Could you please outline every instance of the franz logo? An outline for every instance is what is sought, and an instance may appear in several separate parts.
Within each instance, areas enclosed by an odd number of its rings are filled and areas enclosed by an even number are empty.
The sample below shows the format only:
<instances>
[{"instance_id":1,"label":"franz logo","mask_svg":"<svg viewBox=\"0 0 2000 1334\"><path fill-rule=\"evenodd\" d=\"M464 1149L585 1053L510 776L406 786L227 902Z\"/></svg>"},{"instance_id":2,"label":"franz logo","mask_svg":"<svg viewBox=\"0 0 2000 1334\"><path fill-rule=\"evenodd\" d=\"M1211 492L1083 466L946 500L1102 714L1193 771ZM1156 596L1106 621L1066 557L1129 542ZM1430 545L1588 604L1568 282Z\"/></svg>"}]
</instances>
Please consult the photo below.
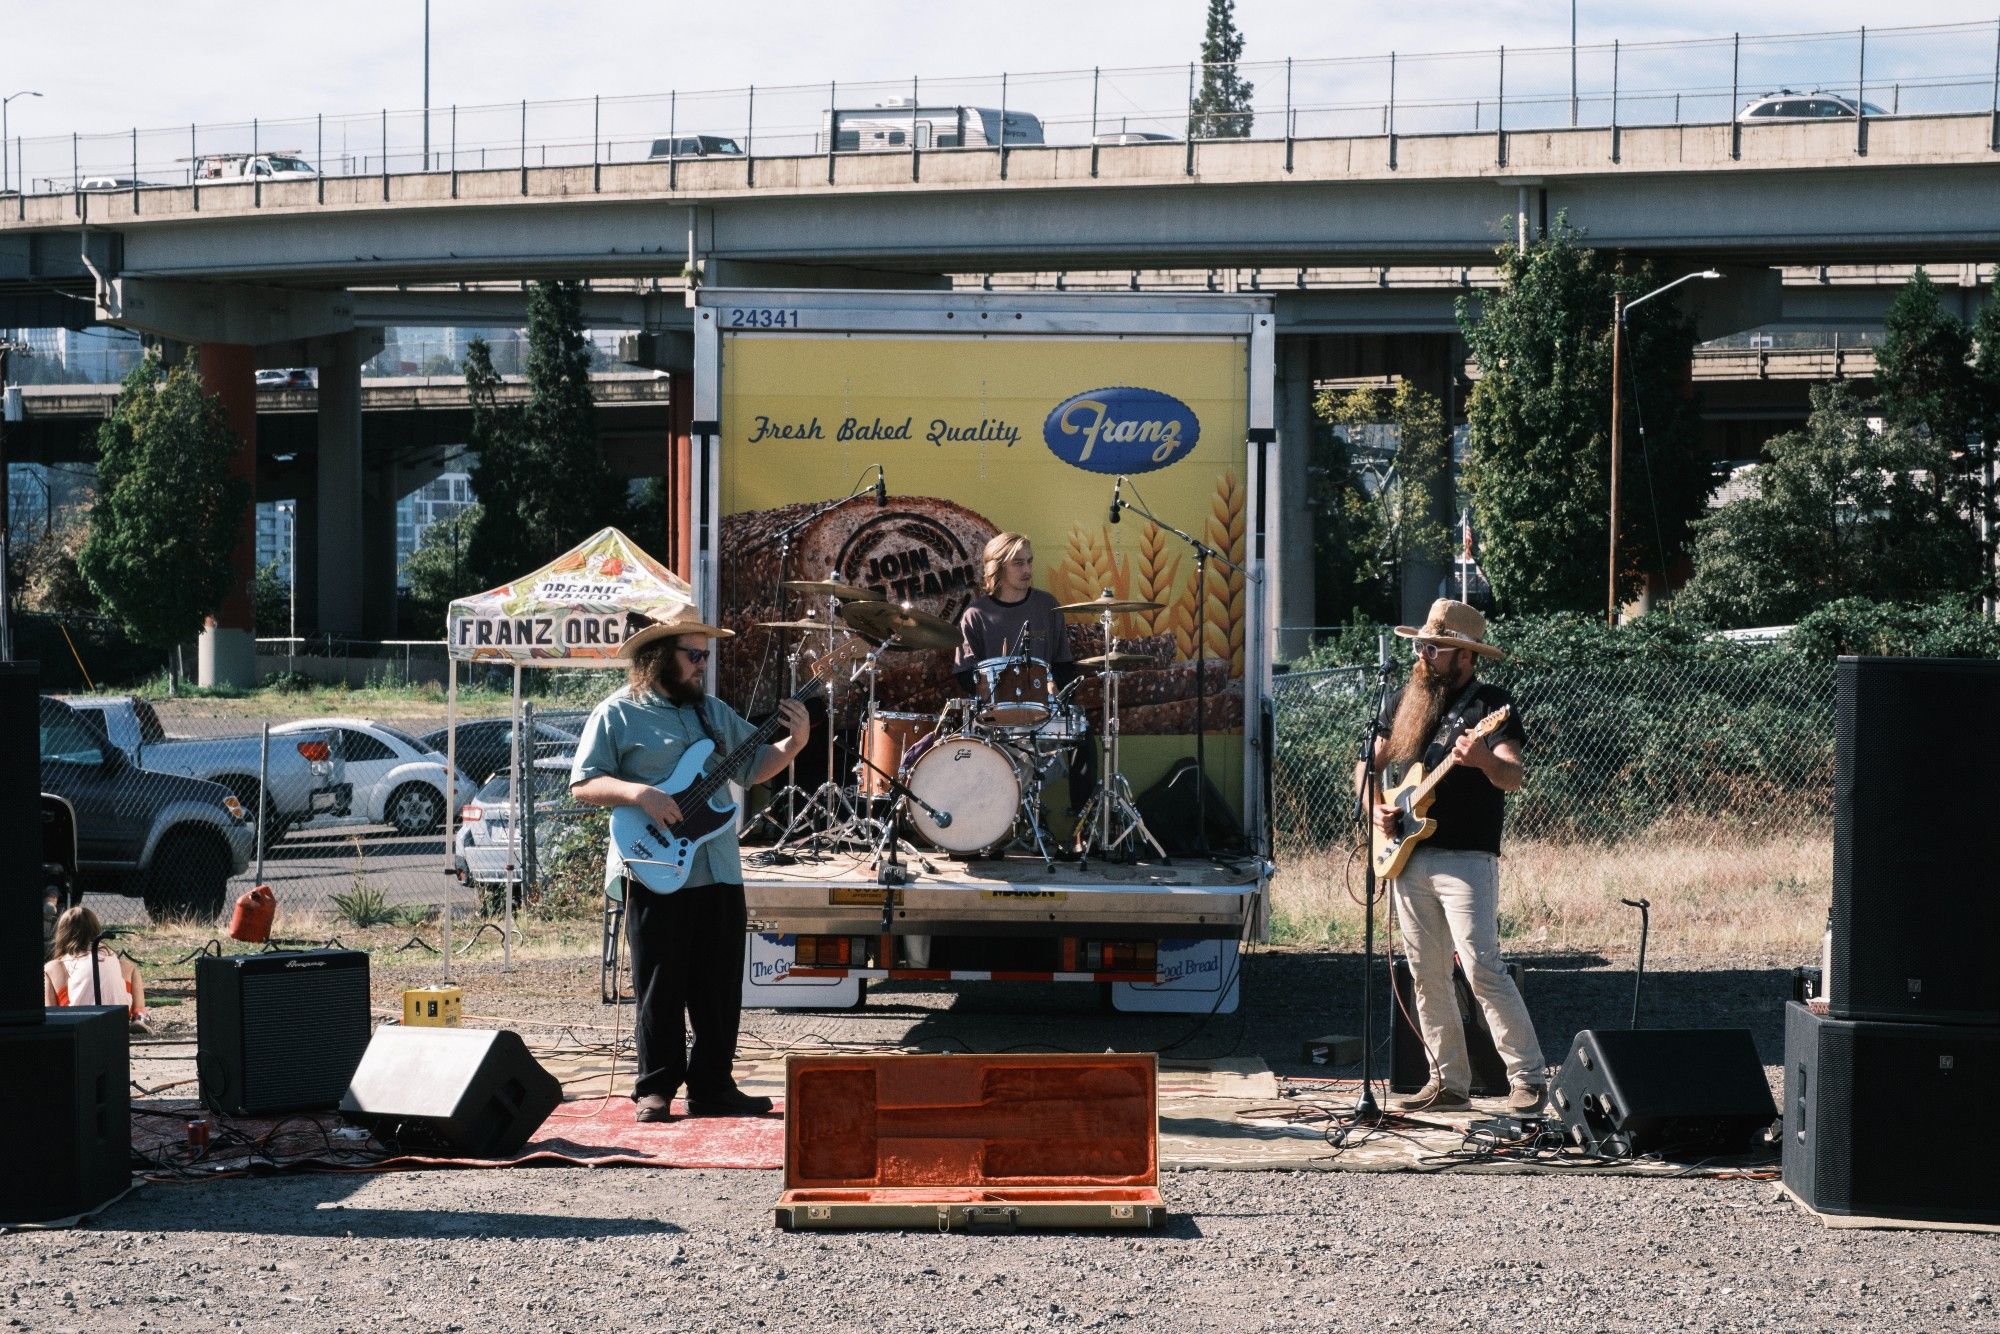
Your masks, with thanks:
<instances>
[{"instance_id":1,"label":"franz logo","mask_svg":"<svg viewBox=\"0 0 2000 1334\"><path fill-rule=\"evenodd\" d=\"M1058 404L1046 417L1043 428L1046 445L1062 460L1084 470L1105 474L1136 474L1168 467L1193 449L1199 438L1199 420L1190 406L1161 391L1141 387L1111 386L1078 393Z\"/></svg>"}]
</instances>

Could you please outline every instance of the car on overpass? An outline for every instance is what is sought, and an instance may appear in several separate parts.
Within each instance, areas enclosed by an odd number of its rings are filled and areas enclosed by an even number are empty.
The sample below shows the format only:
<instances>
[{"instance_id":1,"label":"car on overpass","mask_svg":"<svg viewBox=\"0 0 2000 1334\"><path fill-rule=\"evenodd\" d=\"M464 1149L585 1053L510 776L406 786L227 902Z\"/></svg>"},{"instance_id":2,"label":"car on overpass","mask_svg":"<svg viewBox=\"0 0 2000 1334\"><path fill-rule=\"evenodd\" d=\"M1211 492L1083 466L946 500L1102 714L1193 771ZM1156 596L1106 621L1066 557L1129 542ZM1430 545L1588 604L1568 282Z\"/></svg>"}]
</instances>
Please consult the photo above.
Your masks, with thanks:
<instances>
[{"instance_id":1,"label":"car on overpass","mask_svg":"<svg viewBox=\"0 0 2000 1334\"><path fill-rule=\"evenodd\" d=\"M715 156L743 156L743 150L737 140L719 135L697 134L659 138L653 141L648 155L649 159L697 158Z\"/></svg>"},{"instance_id":2,"label":"car on overpass","mask_svg":"<svg viewBox=\"0 0 2000 1334\"><path fill-rule=\"evenodd\" d=\"M1042 145L1045 141L1042 122L1036 115L1021 111L959 105L922 107L909 98L888 98L867 109L831 109L825 114L817 147L823 152L829 143L835 152L904 151L916 149Z\"/></svg>"},{"instance_id":3,"label":"car on overpass","mask_svg":"<svg viewBox=\"0 0 2000 1334\"><path fill-rule=\"evenodd\" d=\"M1745 105L1736 117L1740 123L1750 124L1856 118L1857 114L1872 117L1890 114L1877 105L1838 94L1822 91L1803 93L1782 89L1764 95Z\"/></svg>"},{"instance_id":4,"label":"car on overpass","mask_svg":"<svg viewBox=\"0 0 2000 1334\"><path fill-rule=\"evenodd\" d=\"M1101 132L1094 136L1092 143L1103 146L1126 145L1181 142L1173 135L1159 132L1121 130Z\"/></svg>"},{"instance_id":5,"label":"car on overpass","mask_svg":"<svg viewBox=\"0 0 2000 1334\"><path fill-rule=\"evenodd\" d=\"M119 191L152 186L154 183L135 178L114 176L94 176L81 178L76 189L83 192Z\"/></svg>"},{"instance_id":6,"label":"car on overpass","mask_svg":"<svg viewBox=\"0 0 2000 1334\"><path fill-rule=\"evenodd\" d=\"M304 368L285 368L281 369L262 369L255 372L255 387L259 390L272 390L315 387L312 370Z\"/></svg>"},{"instance_id":7,"label":"car on overpass","mask_svg":"<svg viewBox=\"0 0 2000 1334\"><path fill-rule=\"evenodd\" d=\"M318 173L297 151L262 151L253 153L231 152L202 154L192 159L192 178L196 182L247 180L296 180L317 178Z\"/></svg>"}]
</instances>

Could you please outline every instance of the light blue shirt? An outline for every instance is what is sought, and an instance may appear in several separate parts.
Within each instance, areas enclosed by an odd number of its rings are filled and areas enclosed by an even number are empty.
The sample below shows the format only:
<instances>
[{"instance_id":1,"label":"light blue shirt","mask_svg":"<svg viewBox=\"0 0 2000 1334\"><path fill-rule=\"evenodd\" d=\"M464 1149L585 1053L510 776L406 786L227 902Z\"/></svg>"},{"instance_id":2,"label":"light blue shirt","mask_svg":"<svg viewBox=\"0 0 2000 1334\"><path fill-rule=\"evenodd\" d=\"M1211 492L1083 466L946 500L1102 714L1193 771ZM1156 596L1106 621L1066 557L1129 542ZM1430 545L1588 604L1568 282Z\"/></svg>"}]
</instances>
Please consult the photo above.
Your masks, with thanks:
<instances>
[{"instance_id":1,"label":"light blue shirt","mask_svg":"<svg viewBox=\"0 0 2000 1334\"><path fill-rule=\"evenodd\" d=\"M601 702L588 717L572 763L571 785L604 775L655 786L667 780L690 744L710 739L693 707L678 706L652 694L634 695L628 685ZM733 825L696 851L686 884L741 883L743 876L737 837ZM703 767L710 774L723 757L755 735L756 729L721 700L704 696L703 708L719 750ZM608 842L605 885L608 897L622 900L625 867L615 845ZM754 761L741 766L731 779L747 785L748 771L756 768Z\"/></svg>"}]
</instances>

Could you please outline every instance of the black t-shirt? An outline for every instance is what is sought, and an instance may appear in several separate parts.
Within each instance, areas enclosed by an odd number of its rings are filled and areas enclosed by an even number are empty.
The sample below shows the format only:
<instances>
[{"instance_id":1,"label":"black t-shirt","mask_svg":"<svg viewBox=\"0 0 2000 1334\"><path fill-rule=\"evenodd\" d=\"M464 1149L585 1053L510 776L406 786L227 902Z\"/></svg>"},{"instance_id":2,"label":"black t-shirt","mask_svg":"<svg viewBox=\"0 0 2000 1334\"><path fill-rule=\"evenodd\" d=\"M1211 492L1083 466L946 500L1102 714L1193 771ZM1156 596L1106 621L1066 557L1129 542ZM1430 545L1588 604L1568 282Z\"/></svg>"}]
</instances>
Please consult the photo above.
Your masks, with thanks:
<instances>
[{"instance_id":1,"label":"black t-shirt","mask_svg":"<svg viewBox=\"0 0 2000 1334\"><path fill-rule=\"evenodd\" d=\"M1438 823L1435 832L1419 847L1499 853L1504 811L1504 795L1481 771L1460 763L1438 784L1427 816ZM1524 748L1527 740L1518 705L1503 687L1481 681L1463 706L1459 726L1444 738L1443 747L1433 745L1425 759L1435 755L1440 763L1459 735L1502 706L1513 705L1509 718L1485 742L1491 746L1509 740ZM1403 698L1401 690L1389 699L1383 725L1385 732Z\"/></svg>"}]
</instances>

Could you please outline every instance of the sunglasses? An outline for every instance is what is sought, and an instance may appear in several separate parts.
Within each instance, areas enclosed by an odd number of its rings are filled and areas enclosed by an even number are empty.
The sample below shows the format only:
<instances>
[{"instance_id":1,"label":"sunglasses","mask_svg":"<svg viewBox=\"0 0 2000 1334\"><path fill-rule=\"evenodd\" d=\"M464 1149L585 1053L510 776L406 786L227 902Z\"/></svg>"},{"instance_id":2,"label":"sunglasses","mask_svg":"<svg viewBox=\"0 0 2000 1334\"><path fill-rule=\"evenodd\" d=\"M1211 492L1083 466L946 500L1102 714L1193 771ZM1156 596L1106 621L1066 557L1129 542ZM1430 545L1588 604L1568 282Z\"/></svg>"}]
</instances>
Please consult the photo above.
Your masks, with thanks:
<instances>
[{"instance_id":1,"label":"sunglasses","mask_svg":"<svg viewBox=\"0 0 2000 1334\"><path fill-rule=\"evenodd\" d=\"M1428 658L1456 653L1460 651L1456 646L1443 646L1427 643L1418 644L1417 651L1421 657Z\"/></svg>"},{"instance_id":2,"label":"sunglasses","mask_svg":"<svg viewBox=\"0 0 2000 1334\"><path fill-rule=\"evenodd\" d=\"M711 655L711 649L680 647L678 651L693 665L698 666L704 664Z\"/></svg>"}]
</instances>

